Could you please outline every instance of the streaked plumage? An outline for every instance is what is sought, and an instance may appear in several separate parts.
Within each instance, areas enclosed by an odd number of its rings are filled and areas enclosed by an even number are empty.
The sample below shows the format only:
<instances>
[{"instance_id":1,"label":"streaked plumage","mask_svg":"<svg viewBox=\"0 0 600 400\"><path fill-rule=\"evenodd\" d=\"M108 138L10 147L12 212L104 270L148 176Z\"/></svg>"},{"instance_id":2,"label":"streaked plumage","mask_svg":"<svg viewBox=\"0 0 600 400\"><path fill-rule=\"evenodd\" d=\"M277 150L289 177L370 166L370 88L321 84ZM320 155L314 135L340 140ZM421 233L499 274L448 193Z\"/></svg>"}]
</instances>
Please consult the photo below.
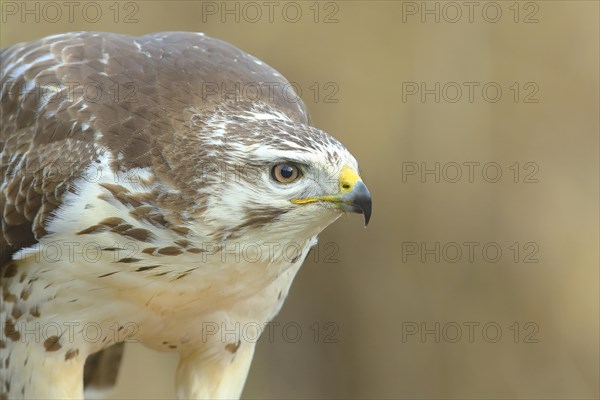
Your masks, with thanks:
<instances>
[{"instance_id":1,"label":"streaked plumage","mask_svg":"<svg viewBox=\"0 0 600 400\"><path fill-rule=\"evenodd\" d=\"M34 42L12 46L2 51L1 149L2 181L0 188L2 271L0 321L2 325L0 391L9 397L81 397L83 388L83 367L87 356L131 337L156 350L180 352L181 359L176 378L178 394L181 398L239 397L254 352L254 343L241 336L234 339L204 334L207 323L234 331L236 326L269 322L279 310L293 278L320 231L346 211L364 212L367 222L371 211L370 195L358 177L356 160L336 139L309 125L305 106L277 89L257 98L251 91L231 92L236 84L288 84L273 68L226 43L197 33L169 32L136 37L113 34L84 32L53 36ZM288 162L302 174L292 183L279 183L272 177L273 166ZM101 333L91 341L90 326ZM290 257L290 243L298 251Z\"/></svg>"}]
</instances>

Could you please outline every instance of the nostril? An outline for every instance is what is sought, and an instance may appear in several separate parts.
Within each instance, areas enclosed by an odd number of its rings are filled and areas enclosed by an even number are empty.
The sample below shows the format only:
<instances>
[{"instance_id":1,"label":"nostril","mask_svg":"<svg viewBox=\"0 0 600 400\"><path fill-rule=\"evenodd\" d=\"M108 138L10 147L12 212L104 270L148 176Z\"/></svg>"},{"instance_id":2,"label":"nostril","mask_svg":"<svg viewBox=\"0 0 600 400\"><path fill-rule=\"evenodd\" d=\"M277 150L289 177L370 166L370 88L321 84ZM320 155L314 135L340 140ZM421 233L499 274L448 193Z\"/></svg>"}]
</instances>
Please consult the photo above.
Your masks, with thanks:
<instances>
[{"instance_id":1,"label":"nostril","mask_svg":"<svg viewBox=\"0 0 600 400\"><path fill-rule=\"evenodd\" d=\"M345 183L342 185L343 189L350 189L350 185L347 183Z\"/></svg>"}]
</instances>

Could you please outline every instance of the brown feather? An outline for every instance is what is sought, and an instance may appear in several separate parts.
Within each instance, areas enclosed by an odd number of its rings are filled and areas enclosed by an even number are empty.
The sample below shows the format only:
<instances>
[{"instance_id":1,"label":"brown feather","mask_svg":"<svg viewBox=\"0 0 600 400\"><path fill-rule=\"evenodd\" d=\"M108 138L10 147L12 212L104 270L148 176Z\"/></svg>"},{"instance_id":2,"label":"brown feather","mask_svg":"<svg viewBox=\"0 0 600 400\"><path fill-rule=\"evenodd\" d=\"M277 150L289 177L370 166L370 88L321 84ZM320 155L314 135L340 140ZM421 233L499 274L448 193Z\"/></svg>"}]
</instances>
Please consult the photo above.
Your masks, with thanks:
<instances>
[{"instance_id":1,"label":"brown feather","mask_svg":"<svg viewBox=\"0 0 600 400\"><path fill-rule=\"evenodd\" d=\"M200 159L204 154L185 153L187 137L180 133L188 131L191 125L203 125L205 115L227 102L224 96L206 96L208 88L260 82L276 83L282 87L288 82L273 69L225 42L194 33L178 32L159 33L138 37L106 33L81 32L73 34L58 35L4 49L1 53L0 147L2 154L0 161L3 185L0 194L1 223L0 232L0 267L8 262L13 253L34 243L44 235L48 219L59 205L65 192L74 190L73 183L99 156L103 148L120 157L112 163L113 171L125 171L134 167L151 167L157 178L186 192L193 172L185 165L192 158ZM261 99L300 124L309 122L303 102L286 100L282 91L276 91ZM152 201L167 203L174 208L192 207L190 200L164 195ZM243 98L243 90L228 111L235 113L235 108L244 109L252 99ZM139 207L141 202L125 193L119 193L119 201ZM164 215L153 216L154 223L166 225ZM144 240L140 232L129 232L130 236ZM92 88L101 88L101 97L97 99ZM118 182L109 189L118 190ZM171 216L172 221L177 222L176 216ZM54 94L49 88L58 89Z\"/></svg>"}]
</instances>

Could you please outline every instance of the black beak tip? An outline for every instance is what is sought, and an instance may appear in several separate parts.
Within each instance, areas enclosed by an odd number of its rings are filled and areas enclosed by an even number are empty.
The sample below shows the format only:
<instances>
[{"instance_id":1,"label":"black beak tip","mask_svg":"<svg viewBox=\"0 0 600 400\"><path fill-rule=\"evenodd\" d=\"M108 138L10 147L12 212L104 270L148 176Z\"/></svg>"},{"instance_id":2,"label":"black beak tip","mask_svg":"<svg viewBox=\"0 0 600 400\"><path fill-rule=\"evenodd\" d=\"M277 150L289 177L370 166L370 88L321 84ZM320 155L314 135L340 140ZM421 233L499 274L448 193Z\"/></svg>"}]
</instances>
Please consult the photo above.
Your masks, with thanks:
<instances>
[{"instance_id":1,"label":"black beak tip","mask_svg":"<svg viewBox=\"0 0 600 400\"><path fill-rule=\"evenodd\" d=\"M358 182L352 191L341 197L344 203L344 210L356 213L364 214L365 227L368 225L371 218L372 210L372 202L371 195L369 191L362 181L358 181Z\"/></svg>"},{"instance_id":2,"label":"black beak tip","mask_svg":"<svg viewBox=\"0 0 600 400\"><path fill-rule=\"evenodd\" d=\"M369 191L365 185L360 181L355 189L352 194L352 204L355 212L361 213L364 215L365 227L367 226L371 218L372 210L372 200L371 195Z\"/></svg>"},{"instance_id":3,"label":"black beak tip","mask_svg":"<svg viewBox=\"0 0 600 400\"><path fill-rule=\"evenodd\" d=\"M361 210L363 215L364 215L365 227L366 228L371 218L372 208L372 202L370 197L369 196L368 201L365 201L359 206Z\"/></svg>"}]
</instances>

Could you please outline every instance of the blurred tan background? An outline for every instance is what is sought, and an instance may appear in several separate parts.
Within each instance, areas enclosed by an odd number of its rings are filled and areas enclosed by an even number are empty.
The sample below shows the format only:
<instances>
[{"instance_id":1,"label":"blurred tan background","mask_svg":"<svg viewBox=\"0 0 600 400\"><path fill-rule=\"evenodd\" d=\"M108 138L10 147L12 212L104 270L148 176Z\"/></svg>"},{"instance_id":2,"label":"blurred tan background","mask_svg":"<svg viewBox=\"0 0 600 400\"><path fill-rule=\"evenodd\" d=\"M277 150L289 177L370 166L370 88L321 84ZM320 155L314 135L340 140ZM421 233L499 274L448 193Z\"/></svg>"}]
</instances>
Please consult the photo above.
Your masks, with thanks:
<instances>
[{"instance_id":1,"label":"blurred tan background","mask_svg":"<svg viewBox=\"0 0 600 400\"><path fill-rule=\"evenodd\" d=\"M226 40L268 63L300 87L315 125L335 135L356 155L374 198L374 216L366 231L359 216L344 217L323 233L317 253L307 259L270 334L261 338L244 394L244 398L599 398L599 172L599 3L594 1L480 2L416 2L372 1L332 2L220 2L181 1L79 2L70 22L67 7L60 0L61 16L43 2L2 2L1 47L55 33L79 30L98 30L134 34L171 30L199 31ZM173 395L173 356L148 352L138 346L129 346L116 398L166 398ZM439 164L439 183L434 173L421 175L424 169L433 169ZM457 165L461 167L461 179L455 179ZM503 255L494 262L498 247ZM469 164L475 173L469 180Z\"/></svg>"}]
</instances>

